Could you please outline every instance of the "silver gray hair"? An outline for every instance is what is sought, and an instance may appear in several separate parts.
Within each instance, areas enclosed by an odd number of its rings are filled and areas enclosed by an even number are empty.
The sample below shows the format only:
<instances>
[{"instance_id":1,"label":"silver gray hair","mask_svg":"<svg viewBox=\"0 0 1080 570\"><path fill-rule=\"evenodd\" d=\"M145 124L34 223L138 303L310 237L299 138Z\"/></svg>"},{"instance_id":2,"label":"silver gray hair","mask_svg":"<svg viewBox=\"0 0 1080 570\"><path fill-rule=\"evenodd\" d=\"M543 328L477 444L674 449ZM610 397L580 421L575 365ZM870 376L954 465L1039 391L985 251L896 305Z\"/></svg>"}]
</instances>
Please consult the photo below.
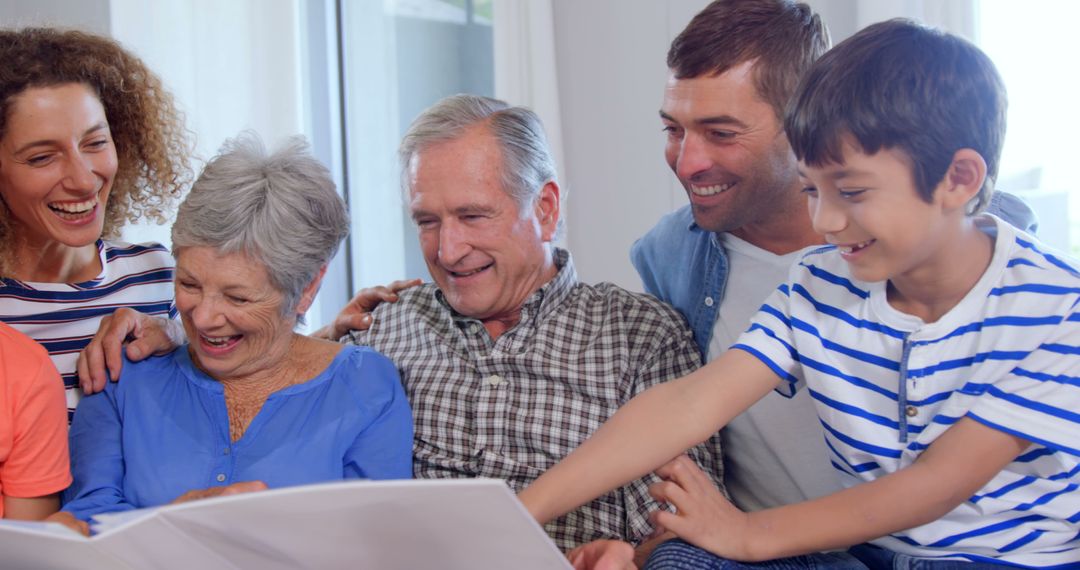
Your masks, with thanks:
<instances>
[{"instance_id":1,"label":"silver gray hair","mask_svg":"<svg viewBox=\"0 0 1080 570\"><path fill-rule=\"evenodd\" d=\"M337 193L329 170L311 154L307 143L302 136L291 137L277 150L270 154L255 133L244 133L225 142L218 154L206 166L181 204L171 233L174 254L187 247L210 247L224 254L243 253L263 263L272 285L283 294L282 317L294 314L303 290L330 260L349 231L349 220L345 203Z\"/></svg>"},{"instance_id":2,"label":"silver gray hair","mask_svg":"<svg viewBox=\"0 0 1080 570\"><path fill-rule=\"evenodd\" d=\"M444 98L423 112L415 119L402 139L398 153L401 170L401 186L407 200L410 190L410 164L416 154L431 146L456 139L472 126L483 123L496 139L502 154L501 171L503 188L516 202L522 215L526 214L546 183L557 182L557 171L542 124L536 113L526 107L512 106L503 101L478 95L459 94ZM564 223L561 217L556 235L561 234Z\"/></svg>"}]
</instances>

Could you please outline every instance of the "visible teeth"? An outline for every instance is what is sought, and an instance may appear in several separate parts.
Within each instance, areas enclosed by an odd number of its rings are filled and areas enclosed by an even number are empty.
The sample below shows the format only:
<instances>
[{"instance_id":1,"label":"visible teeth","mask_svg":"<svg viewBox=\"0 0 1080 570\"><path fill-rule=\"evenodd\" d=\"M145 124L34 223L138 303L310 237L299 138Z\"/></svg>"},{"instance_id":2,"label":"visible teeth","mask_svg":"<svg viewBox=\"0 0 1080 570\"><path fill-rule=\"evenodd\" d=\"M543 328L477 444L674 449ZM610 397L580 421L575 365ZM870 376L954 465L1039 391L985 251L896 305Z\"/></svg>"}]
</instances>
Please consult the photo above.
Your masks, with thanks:
<instances>
[{"instance_id":1,"label":"visible teeth","mask_svg":"<svg viewBox=\"0 0 1080 570\"><path fill-rule=\"evenodd\" d=\"M702 196L709 196L717 194L726 190L732 187L735 183L726 183L728 184L705 186L701 186L691 185L691 190L695 195Z\"/></svg>"},{"instance_id":2,"label":"visible teeth","mask_svg":"<svg viewBox=\"0 0 1080 570\"><path fill-rule=\"evenodd\" d=\"M82 202L62 202L50 203L49 208L67 213L76 214L84 213L90 211L98 204L98 199L95 197Z\"/></svg>"},{"instance_id":3,"label":"visible teeth","mask_svg":"<svg viewBox=\"0 0 1080 570\"><path fill-rule=\"evenodd\" d=\"M207 343L215 345L223 345L233 338L232 336L218 337L210 337L203 335L202 337Z\"/></svg>"},{"instance_id":4,"label":"visible teeth","mask_svg":"<svg viewBox=\"0 0 1080 570\"><path fill-rule=\"evenodd\" d=\"M859 250L871 244L875 240L867 240L869 241L860 242L856 244L852 245L842 246L838 245L837 247L839 251L846 254L850 254L854 251Z\"/></svg>"},{"instance_id":5,"label":"visible teeth","mask_svg":"<svg viewBox=\"0 0 1080 570\"><path fill-rule=\"evenodd\" d=\"M466 272L457 272L451 271L450 273L457 277L467 277L485 270L491 266L491 264L489 264L474 270Z\"/></svg>"}]
</instances>

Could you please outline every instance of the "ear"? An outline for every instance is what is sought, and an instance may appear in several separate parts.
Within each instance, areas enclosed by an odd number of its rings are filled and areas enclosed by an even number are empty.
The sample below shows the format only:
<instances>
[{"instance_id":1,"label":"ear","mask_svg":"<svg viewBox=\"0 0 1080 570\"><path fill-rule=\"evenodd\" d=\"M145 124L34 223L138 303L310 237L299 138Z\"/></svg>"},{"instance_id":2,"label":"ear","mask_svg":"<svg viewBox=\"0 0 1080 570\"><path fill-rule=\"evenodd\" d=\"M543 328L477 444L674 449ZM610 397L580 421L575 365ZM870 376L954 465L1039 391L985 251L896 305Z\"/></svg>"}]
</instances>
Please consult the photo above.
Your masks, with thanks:
<instances>
[{"instance_id":1,"label":"ear","mask_svg":"<svg viewBox=\"0 0 1080 570\"><path fill-rule=\"evenodd\" d=\"M298 315L302 315L307 312L319 290L323 278L327 270L327 266L325 264L319 271L309 284L305 286L301 293L295 312Z\"/></svg>"},{"instance_id":2,"label":"ear","mask_svg":"<svg viewBox=\"0 0 1080 570\"><path fill-rule=\"evenodd\" d=\"M553 240L557 229L560 213L560 189L558 185L555 181L548 181L541 190L534 204L535 213L540 224L542 238L544 242L549 242Z\"/></svg>"},{"instance_id":3,"label":"ear","mask_svg":"<svg viewBox=\"0 0 1080 570\"><path fill-rule=\"evenodd\" d=\"M936 192L940 194L945 207L966 209L968 203L977 196L983 185L987 174L987 166L983 157L975 150L967 148L956 151L945 175Z\"/></svg>"}]
</instances>

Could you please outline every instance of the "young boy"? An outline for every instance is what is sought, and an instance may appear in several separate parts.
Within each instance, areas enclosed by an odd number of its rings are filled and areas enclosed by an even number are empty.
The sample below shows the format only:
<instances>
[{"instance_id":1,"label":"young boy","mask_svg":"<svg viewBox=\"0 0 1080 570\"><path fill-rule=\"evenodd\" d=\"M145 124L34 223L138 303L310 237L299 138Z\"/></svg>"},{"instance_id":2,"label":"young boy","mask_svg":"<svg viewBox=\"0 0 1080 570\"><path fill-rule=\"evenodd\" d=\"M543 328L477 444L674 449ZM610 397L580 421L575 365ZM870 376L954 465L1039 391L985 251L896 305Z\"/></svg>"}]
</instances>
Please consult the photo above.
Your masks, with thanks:
<instances>
[{"instance_id":1,"label":"young boy","mask_svg":"<svg viewBox=\"0 0 1080 570\"><path fill-rule=\"evenodd\" d=\"M522 493L519 498L543 522L659 466L684 449L705 439L773 388L786 392L809 388L824 428L832 462L846 489L820 499L752 513L740 513L686 463L678 459L662 467L653 493L678 511L655 513L655 523L721 558L747 561L770 560L859 545L850 552L870 567L889 567L913 557L930 568L998 564L1064 568L1080 565L1080 334L1080 278L1075 261L1053 254L1032 238L994 217L973 215L989 200L1003 137L1006 105L1003 85L990 60L967 41L897 19L869 27L830 51L815 64L797 93L784 126L800 165L814 227L832 244L806 255L760 311L734 348L694 374L652 389L631 401L588 441ZM602 548L578 555L586 565Z\"/></svg>"}]
</instances>

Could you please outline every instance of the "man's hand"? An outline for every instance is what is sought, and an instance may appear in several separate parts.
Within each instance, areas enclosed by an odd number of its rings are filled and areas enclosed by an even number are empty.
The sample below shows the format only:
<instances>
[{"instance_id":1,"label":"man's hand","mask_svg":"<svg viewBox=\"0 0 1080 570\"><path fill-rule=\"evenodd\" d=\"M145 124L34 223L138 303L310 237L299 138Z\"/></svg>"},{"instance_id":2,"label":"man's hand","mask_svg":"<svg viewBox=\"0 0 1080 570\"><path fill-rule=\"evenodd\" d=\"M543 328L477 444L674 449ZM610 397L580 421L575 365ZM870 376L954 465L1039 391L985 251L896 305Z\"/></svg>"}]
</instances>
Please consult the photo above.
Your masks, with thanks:
<instances>
[{"instance_id":1,"label":"man's hand","mask_svg":"<svg viewBox=\"0 0 1080 570\"><path fill-rule=\"evenodd\" d=\"M747 560L745 536L749 527L748 516L732 504L716 487L712 481L694 462L684 455L675 459L658 469L656 473L663 481L650 486L649 493L659 501L675 506L676 512L656 511L651 515L655 527L673 532L682 539L723 557L739 560Z\"/></svg>"},{"instance_id":2,"label":"man's hand","mask_svg":"<svg viewBox=\"0 0 1080 570\"><path fill-rule=\"evenodd\" d=\"M567 556L570 562L576 570L637 570L633 562L635 549L628 543L614 540L597 540L578 547L571 551Z\"/></svg>"},{"instance_id":3,"label":"man's hand","mask_svg":"<svg viewBox=\"0 0 1080 570\"><path fill-rule=\"evenodd\" d=\"M171 502L171 504L177 504L192 501L224 496L261 491L269 488L263 481L245 481L235 483L225 486L219 486L188 491Z\"/></svg>"},{"instance_id":4,"label":"man's hand","mask_svg":"<svg viewBox=\"0 0 1080 570\"><path fill-rule=\"evenodd\" d=\"M103 390L107 379L118 380L122 365L121 351L127 343L126 354L131 361L139 361L152 355L167 354L185 341L185 335L181 324L170 319L148 315L129 308L120 308L111 315L102 318L98 331L88 345L80 352L77 363L77 370L81 389L87 395Z\"/></svg>"},{"instance_id":5,"label":"man's hand","mask_svg":"<svg viewBox=\"0 0 1080 570\"><path fill-rule=\"evenodd\" d=\"M310 335L313 337L336 341L352 330L365 330L369 328L372 322L371 311L384 302L397 302L399 291L422 284L420 279L395 281L385 286L379 286L367 288L360 290L339 313L332 324L327 325Z\"/></svg>"},{"instance_id":6,"label":"man's hand","mask_svg":"<svg viewBox=\"0 0 1080 570\"><path fill-rule=\"evenodd\" d=\"M84 536L89 536L89 527L87 523L74 517L71 513L63 511L59 511L43 519L43 522L51 522L61 524L78 532Z\"/></svg>"}]
</instances>

